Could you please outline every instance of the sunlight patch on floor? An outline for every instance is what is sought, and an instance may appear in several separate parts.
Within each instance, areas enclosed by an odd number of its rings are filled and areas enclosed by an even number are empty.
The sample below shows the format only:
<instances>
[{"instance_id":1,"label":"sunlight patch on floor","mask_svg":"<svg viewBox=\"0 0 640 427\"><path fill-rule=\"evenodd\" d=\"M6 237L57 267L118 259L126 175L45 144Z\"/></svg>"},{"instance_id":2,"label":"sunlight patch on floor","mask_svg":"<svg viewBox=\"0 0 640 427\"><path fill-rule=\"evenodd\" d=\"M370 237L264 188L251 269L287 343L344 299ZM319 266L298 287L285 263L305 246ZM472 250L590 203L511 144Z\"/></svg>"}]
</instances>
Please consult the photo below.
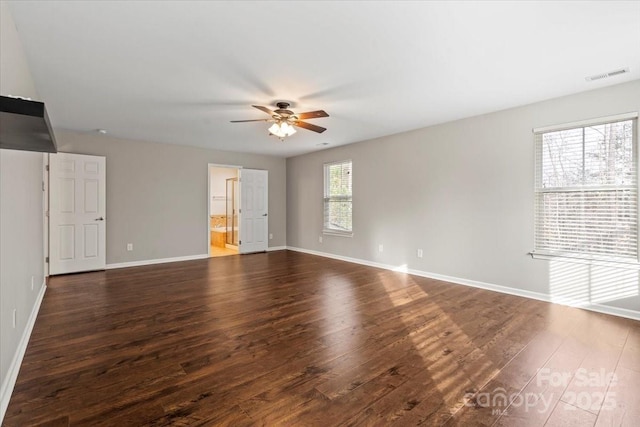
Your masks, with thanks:
<instances>
[{"instance_id":1,"label":"sunlight patch on floor","mask_svg":"<svg viewBox=\"0 0 640 427\"><path fill-rule=\"evenodd\" d=\"M602 303L636 296L639 292L639 274L638 270L599 265L594 265L579 263L573 263L551 260L549 264L549 282L551 301L555 302L579 306L586 306L593 303Z\"/></svg>"},{"instance_id":2,"label":"sunlight patch on floor","mask_svg":"<svg viewBox=\"0 0 640 427\"><path fill-rule=\"evenodd\" d=\"M448 356L446 342L451 341L466 342L469 347L473 345L472 341L462 328L440 307L426 298L428 294L419 286L408 273L401 280L398 274L391 276L387 273L379 273L380 279L387 292L389 298L394 306L404 305L410 300L422 298L424 303L419 310L430 318L436 317L436 321L430 321L425 316L425 322L412 327L409 336L418 355L423 359L425 368L430 372L431 377L443 398L447 403L449 409L455 411L464 405L465 401L463 396L451 396L452 385L467 383L469 387L482 387L499 371L484 353L474 360L474 364L480 365L479 372L473 372L475 378L482 378L482 384L472 384L467 374L456 361L456 355ZM399 283L408 284L400 292L397 288ZM410 311L405 317L414 317ZM480 348L474 346L469 352ZM439 339L446 336L446 341Z\"/></svg>"}]
</instances>

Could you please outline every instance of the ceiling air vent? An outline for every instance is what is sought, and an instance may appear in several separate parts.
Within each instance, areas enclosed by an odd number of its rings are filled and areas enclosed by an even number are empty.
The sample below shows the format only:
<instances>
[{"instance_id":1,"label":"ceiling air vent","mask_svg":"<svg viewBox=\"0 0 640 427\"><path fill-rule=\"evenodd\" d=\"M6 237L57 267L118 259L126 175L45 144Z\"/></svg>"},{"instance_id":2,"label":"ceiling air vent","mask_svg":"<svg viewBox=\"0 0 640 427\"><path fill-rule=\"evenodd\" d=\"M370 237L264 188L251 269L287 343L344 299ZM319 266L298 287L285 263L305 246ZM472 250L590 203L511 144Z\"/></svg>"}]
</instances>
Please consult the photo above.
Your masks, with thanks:
<instances>
[{"instance_id":1,"label":"ceiling air vent","mask_svg":"<svg viewBox=\"0 0 640 427\"><path fill-rule=\"evenodd\" d=\"M629 72L629 68L623 68L625 69L620 69L605 73L599 74L594 75L586 77L585 78L586 81L593 81L607 78L612 77L619 75L624 74Z\"/></svg>"}]
</instances>

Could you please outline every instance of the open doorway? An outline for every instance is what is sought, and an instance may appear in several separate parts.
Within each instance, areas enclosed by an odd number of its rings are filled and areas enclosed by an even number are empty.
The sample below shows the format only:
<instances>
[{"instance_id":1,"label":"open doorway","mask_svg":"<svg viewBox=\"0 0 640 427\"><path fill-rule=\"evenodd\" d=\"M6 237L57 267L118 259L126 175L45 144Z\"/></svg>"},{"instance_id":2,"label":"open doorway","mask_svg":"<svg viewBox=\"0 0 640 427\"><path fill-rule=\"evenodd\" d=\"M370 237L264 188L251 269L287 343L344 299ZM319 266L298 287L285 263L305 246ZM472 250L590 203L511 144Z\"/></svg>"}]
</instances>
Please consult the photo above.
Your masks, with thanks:
<instances>
[{"instance_id":1,"label":"open doorway","mask_svg":"<svg viewBox=\"0 0 640 427\"><path fill-rule=\"evenodd\" d=\"M209 253L211 257L225 256L238 254L239 232L239 206L240 202L239 193L239 166L209 165L209 248Z\"/></svg>"}]
</instances>

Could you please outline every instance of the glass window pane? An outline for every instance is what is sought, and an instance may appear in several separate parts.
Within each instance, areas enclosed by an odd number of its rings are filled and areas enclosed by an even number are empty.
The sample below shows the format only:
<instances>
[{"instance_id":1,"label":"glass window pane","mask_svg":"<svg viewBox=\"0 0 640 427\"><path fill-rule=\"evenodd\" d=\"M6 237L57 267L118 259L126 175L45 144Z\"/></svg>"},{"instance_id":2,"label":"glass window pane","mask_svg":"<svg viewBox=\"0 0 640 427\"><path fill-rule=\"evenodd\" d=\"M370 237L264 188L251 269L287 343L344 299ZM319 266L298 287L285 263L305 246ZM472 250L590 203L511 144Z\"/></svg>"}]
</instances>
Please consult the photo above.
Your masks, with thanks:
<instances>
[{"instance_id":1,"label":"glass window pane","mask_svg":"<svg viewBox=\"0 0 640 427\"><path fill-rule=\"evenodd\" d=\"M638 260L638 194L636 174L634 136L635 120L613 122L559 131L536 134L536 175L535 250L543 253L600 256Z\"/></svg>"},{"instance_id":2,"label":"glass window pane","mask_svg":"<svg viewBox=\"0 0 640 427\"><path fill-rule=\"evenodd\" d=\"M543 159L542 164L542 186L545 188L581 185L583 168L582 159L582 128L547 133L543 135L542 150Z\"/></svg>"},{"instance_id":3,"label":"glass window pane","mask_svg":"<svg viewBox=\"0 0 640 427\"><path fill-rule=\"evenodd\" d=\"M632 142L632 121L627 121L594 126L585 128L585 185L618 185L633 184L634 180L633 171Z\"/></svg>"},{"instance_id":4,"label":"glass window pane","mask_svg":"<svg viewBox=\"0 0 640 427\"><path fill-rule=\"evenodd\" d=\"M324 228L328 230L351 232L352 228L352 162L345 162L325 165L325 190L324 213Z\"/></svg>"}]
</instances>

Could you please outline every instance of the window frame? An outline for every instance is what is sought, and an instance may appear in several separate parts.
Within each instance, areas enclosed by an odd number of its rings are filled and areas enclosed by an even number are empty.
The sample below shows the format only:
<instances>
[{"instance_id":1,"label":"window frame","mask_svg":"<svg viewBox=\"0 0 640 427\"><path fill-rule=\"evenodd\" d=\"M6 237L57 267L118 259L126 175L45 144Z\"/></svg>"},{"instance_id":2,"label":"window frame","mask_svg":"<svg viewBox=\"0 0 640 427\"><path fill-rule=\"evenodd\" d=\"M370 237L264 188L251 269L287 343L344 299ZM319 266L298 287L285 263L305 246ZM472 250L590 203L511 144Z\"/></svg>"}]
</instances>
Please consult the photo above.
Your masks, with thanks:
<instances>
[{"instance_id":1,"label":"window frame","mask_svg":"<svg viewBox=\"0 0 640 427\"><path fill-rule=\"evenodd\" d=\"M330 235L344 237L353 237L353 163L352 159L346 159L344 160L328 162L323 164L323 211L322 218L323 216L322 235ZM338 165L344 165L349 163L351 168L350 178L351 182L350 183L351 192L349 201L351 204L351 230L346 230L331 228L327 228L327 203L331 201L330 188L330 167Z\"/></svg>"},{"instance_id":2,"label":"window frame","mask_svg":"<svg viewBox=\"0 0 640 427\"><path fill-rule=\"evenodd\" d=\"M640 162L639 144L640 134L637 111L621 114L538 128L533 128L534 142L534 244L534 250L529 254L534 258L549 259L564 258L580 262L595 263L603 262L618 265L629 265L635 268L640 268L640 172L639 168ZM538 198L540 194L549 193L595 192L602 191L614 191L628 189L635 190L636 200L636 250L635 257L608 255L585 252L570 252L539 250L536 234L539 220ZM632 168L635 175L635 183L622 185L586 185L578 186L542 187L538 181L538 176L542 176L542 169L545 163L538 155L538 135L554 132L584 128L624 121L632 121L632 127ZM583 137L582 143L584 148L585 141Z\"/></svg>"}]
</instances>

